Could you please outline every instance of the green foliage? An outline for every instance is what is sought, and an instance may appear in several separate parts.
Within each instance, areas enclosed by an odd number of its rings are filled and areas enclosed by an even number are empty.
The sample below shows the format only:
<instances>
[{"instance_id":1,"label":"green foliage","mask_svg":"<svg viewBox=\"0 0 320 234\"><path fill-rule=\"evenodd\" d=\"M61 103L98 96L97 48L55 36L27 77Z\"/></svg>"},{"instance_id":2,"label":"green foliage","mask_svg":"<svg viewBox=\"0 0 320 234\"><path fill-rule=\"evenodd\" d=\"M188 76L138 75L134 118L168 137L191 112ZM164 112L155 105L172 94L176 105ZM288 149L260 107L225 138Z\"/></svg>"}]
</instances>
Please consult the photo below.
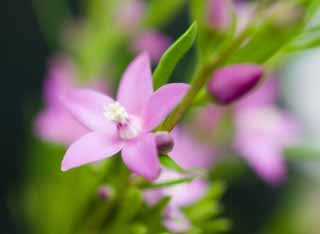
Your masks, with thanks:
<instances>
[{"instance_id":1,"label":"green foliage","mask_svg":"<svg viewBox=\"0 0 320 234\"><path fill-rule=\"evenodd\" d=\"M280 27L275 25L271 22L266 22L258 28L249 41L234 54L229 63L241 63L245 62L260 63L264 63L269 59L296 36L298 35L302 27L301 23L298 22L290 27Z\"/></svg>"},{"instance_id":2,"label":"green foliage","mask_svg":"<svg viewBox=\"0 0 320 234\"><path fill-rule=\"evenodd\" d=\"M186 1L184 0L153 0L149 2L147 14L145 18L145 25L149 27L159 27L166 24L167 23L176 15L178 11L182 8Z\"/></svg>"},{"instance_id":3,"label":"green foliage","mask_svg":"<svg viewBox=\"0 0 320 234\"><path fill-rule=\"evenodd\" d=\"M320 160L320 151L319 147L316 148L309 145L296 145L298 146L291 147L286 149L284 153L285 157L290 160Z\"/></svg>"},{"instance_id":4,"label":"green foliage","mask_svg":"<svg viewBox=\"0 0 320 234\"><path fill-rule=\"evenodd\" d=\"M186 183L188 183L192 182L194 178L190 177L184 177L186 178L182 178L168 181L159 183L150 183L146 182L140 185L141 188L146 189L155 189L167 187L174 186Z\"/></svg>"},{"instance_id":5,"label":"green foliage","mask_svg":"<svg viewBox=\"0 0 320 234\"><path fill-rule=\"evenodd\" d=\"M184 208L184 212L198 231L203 234L211 234L224 232L229 230L231 225L230 221L224 218L221 218L220 216L222 212L222 208L220 204L220 200L225 190L225 186L222 182L216 181L211 185L207 194L201 199L188 207Z\"/></svg>"},{"instance_id":6,"label":"green foliage","mask_svg":"<svg viewBox=\"0 0 320 234\"><path fill-rule=\"evenodd\" d=\"M160 60L158 65L153 75L154 83L154 88L157 89L168 82L171 75L173 71L177 64L192 46L196 37L197 33L197 24L195 21L182 36L171 46L168 49L163 55Z\"/></svg>"},{"instance_id":7,"label":"green foliage","mask_svg":"<svg viewBox=\"0 0 320 234\"><path fill-rule=\"evenodd\" d=\"M169 169L171 169L181 173L185 173L187 171L184 169L175 162L170 156L162 154L161 156L160 154L160 161L162 165L163 166Z\"/></svg>"}]
</instances>

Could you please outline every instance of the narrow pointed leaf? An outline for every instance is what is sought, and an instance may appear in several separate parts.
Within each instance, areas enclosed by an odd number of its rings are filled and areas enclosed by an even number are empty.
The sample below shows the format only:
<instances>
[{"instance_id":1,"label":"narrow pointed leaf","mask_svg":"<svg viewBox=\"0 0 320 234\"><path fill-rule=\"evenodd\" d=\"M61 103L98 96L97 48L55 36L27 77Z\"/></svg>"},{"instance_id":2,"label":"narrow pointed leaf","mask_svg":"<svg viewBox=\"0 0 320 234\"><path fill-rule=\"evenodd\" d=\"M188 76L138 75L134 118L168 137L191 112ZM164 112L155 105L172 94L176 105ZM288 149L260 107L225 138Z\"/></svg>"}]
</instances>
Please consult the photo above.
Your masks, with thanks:
<instances>
[{"instance_id":1,"label":"narrow pointed leaf","mask_svg":"<svg viewBox=\"0 0 320 234\"><path fill-rule=\"evenodd\" d=\"M155 90L167 83L173 71L177 64L183 57L186 53L192 46L195 40L197 33L197 24L195 21L184 34L165 52L161 58L159 63L153 75L154 82L154 86Z\"/></svg>"},{"instance_id":2,"label":"narrow pointed leaf","mask_svg":"<svg viewBox=\"0 0 320 234\"><path fill-rule=\"evenodd\" d=\"M194 178L190 177L185 177L187 178L183 178L169 181L160 183L146 183L141 185L141 188L144 189L151 189L162 188L166 187L173 186L185 183L189 183L193 181Z\"/></svg>"},{"instance_id":3,"label":"narrow pointed leaf","mask_svg":"<svg viewBox=\"0 0 320 234\"><path fill-rule=\"evenodd\" d=\"M184 169L175 162L170 156L166 155L160 155L160 159L161 165L165 167L166 168L174 170L181 173L185 173L187 171Z\"/></svg>"}]
</instances>

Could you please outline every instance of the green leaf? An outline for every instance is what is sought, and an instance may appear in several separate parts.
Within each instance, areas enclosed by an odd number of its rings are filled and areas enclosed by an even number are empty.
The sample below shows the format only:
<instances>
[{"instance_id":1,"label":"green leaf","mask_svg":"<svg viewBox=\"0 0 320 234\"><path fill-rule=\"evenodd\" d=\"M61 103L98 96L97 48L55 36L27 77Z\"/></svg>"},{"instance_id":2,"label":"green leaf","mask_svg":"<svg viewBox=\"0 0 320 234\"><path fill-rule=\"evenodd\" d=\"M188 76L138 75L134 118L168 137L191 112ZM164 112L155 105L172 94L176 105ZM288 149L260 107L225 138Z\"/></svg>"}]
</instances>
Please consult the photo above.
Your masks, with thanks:
<instances>
[{"instance_id":1,"label":"green leaf","mask_svg":"<svg viewBox=\"0 0 320 234\"><path fill-rule=\"evenodd\" d=\"M166 196L162 198L156 205L152 207L151 212L154 213L159 213L161 214L165 209L169 203L171 199L169 196Z\"/></svg>"},{"instance_id":2,"label":"green leaf","mask_svg":"<svg viewBox=\"0 0 320 234\"><path fill-rule=\"evenodd\" d=\"M195 21L182 36L165 52L161 58L159 63L153 75L154 83L154 88L157 89L163 85L167 83L173 71L177 64L186 53L192 46L195 40L197 33L197 24Z\"/></svg>"},{"instance_id":3,"label":"green leaf","mask_svg":"<svg viewBox=\"0 0 320 234\"><path fill-rule=\"evenodd\" d=\"M285 150L284 154L286 158L286 159L293 160L320 160L320 149L310 146L306 146L300 145L302 146L296 146L288 148Z\"/></svg>"},{"instance_id":4,"label":"green leaf","mask_svg":"<svg viewBox=\"0 0 320 234\"><path fill-rule=\"evenodd\" d=\"M223 218L221 218L219 219L207 222L203 225L204 229L206 232L207 233L218 233L228 231L232 226L232 222L230 220Z\"/></svg>"},{"instance_id":5,"label":"green leaf","mask_svg":"<svg viewBox=\"0 0 320 234\"><path fill-rule=\"evenodd\" d=\"M173 186L185 183L189 183L193 181L194 178L190 177L185 177L187 178L184 178L173 180L168 181L160 183L148 183L148 182L141 185L141 188L144 189L150 189L161 188L166 187Z\"/></svg>"},{"instance_id":6,"label":"green leaf","mask_svg":"<svg viewBox=\"0 0 320 234\"><path fill-rule=\"evenodd\" d=\"M141 208L143 203L143 197L141 193L141 191L136 188L132 187L127 192L126 196L123 200L117 217L115 222L116 222L120 225L130 221L136 215L137 215Z\"/></svg>"},{"instance_id":7,"label":"green leaf","mask_svg":"<svg viewBox=\"0 0 320 234\"><path fill-rule=\"evenodd\" d=\"M151 27L159 27L165 24L170 21L172 17L174 17L177 13L183 6L185 2L185 0L154 0L149 2L148 9L145 20L145 25Z\"/></svg>"},{"instance_id":8,"label":"green leaf","mask_svg":"<svg viewBox=\"0 0 320 234\"><path fill-rule=\"evenodd\" d=\"M172 159L171 158L170 156L166 155L162 155L164 154L160 155L160 161L163 166L169 169L172 169L181 173L185 173L187 171L184 169L180 166Z\"/></svg>"},{"instance_id":9,"label":"green leaf","mask_svg":"<svg viewBox=\"0 0 320 234\"><path fill-rule=\"evenodd\" d=\"M248 62L259 63L264 63L272 57L279 51L296 37L300 33L302 28L302 24L298 22L297 24L287 28L283 27L279 27L275 25L271 22L267 22L263 25L257 30L254 34L249 42L238 50L228 63L238 63Z\"/></svg>"}]
</instances>

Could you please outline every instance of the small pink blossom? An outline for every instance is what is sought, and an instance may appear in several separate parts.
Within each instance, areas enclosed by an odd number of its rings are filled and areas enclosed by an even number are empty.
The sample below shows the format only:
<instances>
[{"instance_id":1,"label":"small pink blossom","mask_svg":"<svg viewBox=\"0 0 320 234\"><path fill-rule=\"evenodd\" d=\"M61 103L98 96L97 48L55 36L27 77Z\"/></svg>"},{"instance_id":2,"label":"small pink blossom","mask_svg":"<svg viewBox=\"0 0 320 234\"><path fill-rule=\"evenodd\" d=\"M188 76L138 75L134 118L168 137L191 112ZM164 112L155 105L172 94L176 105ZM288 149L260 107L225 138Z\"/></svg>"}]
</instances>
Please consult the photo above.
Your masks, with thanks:
<instances>
[{"instance_id":1,"label":"small pink blossom","mask_svg":"<svg viewBox=\"0 0 320 234\"><path fill-rule=\"evenodd\" d=\"M201 168L210 168L213 164L215 160L216 152L212 148L205 144L204 145L185 131L187 130L177 127L172 131L172 135L174 139L174 145L173 149L169 154L172 158L174 160L181 166L186 169Z\"/></svg>"},{"instance_id":2,"label":"small pink blossom","mask_svg":"<svg viewBox=\"0 0 320 234\"><path fill-rule=\"evenodd\" d=\"M271 184L278 184L282 182L286 179L287 170L285 161L282 156L283 150L287 147L296 143L299 135L299 128L298 124L290 114L282 110L275 105L279 94L279 85L277 80L270 78L259 88L244 98L237 104L235 112L235 130L234 146L237 151L241 153L242 157L247 160L252 168L267 182Z\"/></svg>"},{"instance_id":3,"label":"small pink blossom","mask_svg":"<svg viewBox=\"0 0 320 234\"><path fill-rule=\"evenodd\" d=\"M156 63L159 61L162 55L167 49L170 45L171 41L168 37L163 34L159 32L153 31L147 31L140 34L135 38L133 46L133 50L137 53L144 51L147 51L150 55L153 62Z\"/></svg>"},{"instance_id":4,"label":"small pink blossom","mask_svg":"<svg viewBox=\"0 0 320 234\"><path fill-rule=\"evenodd\" d=\"M209 25L211 26L218 31L224 31L228 29L231 25L233 14L233 5L232 0L208 0L208 17Z\"/></svg>"},{"instance_id":5,"label":"small pink blossom","mask_svg":"<svg viewBox=\"0 0 320 234\"><path fill-rule=\"evenodd\" d=\"M297 123L291 115L277 107L276 103L279 97L279 82L274 78L268 78L261 86L257 87L234 104L234 113L233 118L235 130L233 140L233 147L249 164L263 180L271 184L279 184L285 180L287 171L286 167L286 163L282 155L285 148L296 143L299 136L299 127ZM211 105L202 110L198 116L196 128L207 138L211 136L212 133L216 132L224 113L226 113L226 107Z\"/></svg>"},{"instance_id":6,"label":"small pink blossom","mask_svg":"<svg viewBox=\"0 0 320 234\"><path fill-rule=\"evenodd\" d=\"M59 99L60 96L76 87L74 70L70 61L64 57L58 57L51 60L50 64L48 77L45 81L43 94L44 98L45 109L39 113L35 121L35 131L37 135L46 140L62 144L67 145L89 132L86 128L73 118L73 116L66 110ZM107 89L103 83L99 81L95 81L86 85L96 90L106 91Z\"/></svg>"},{"instance_id":7,"label":"small pink blossom","mask_svg":"<svg viewBox=\"0 0 320 234\"><path fill-rule=\"evenodd\" d=\"M143 1L144 0L125 0L123 3L119 4L119 8L116 15L115 20L115 22L118 22L120 27L123 31L132 34L130 33L135 33L140 27L142 22L145 10L145 5Z\"/></svg>"},{"instance_id":8,"label":"small pink blossom","mask_svg":"<svg viewBox=\"0 0 320 234\"><path fill-rule=\"evenodd\" d=\"M159 176L160 170L160 165L156 146L155 137L152 130L158 126L175 107L180 101L188 89L189 85L180 83L174 83L163 86L154 92L153 87L149 56L145 53L140 55L129 65L122 78L118 90L117 101L106 95L90 90L77 90L70 92L61 98L66 108L85 126L90 129L90 133L84 136L72 144L68 149L62 162L62 169L63 171L89 163L95 162L112 156L121 151L122 159L129 169L149 180L154 180Z\"/></svg>"}]
</instances>

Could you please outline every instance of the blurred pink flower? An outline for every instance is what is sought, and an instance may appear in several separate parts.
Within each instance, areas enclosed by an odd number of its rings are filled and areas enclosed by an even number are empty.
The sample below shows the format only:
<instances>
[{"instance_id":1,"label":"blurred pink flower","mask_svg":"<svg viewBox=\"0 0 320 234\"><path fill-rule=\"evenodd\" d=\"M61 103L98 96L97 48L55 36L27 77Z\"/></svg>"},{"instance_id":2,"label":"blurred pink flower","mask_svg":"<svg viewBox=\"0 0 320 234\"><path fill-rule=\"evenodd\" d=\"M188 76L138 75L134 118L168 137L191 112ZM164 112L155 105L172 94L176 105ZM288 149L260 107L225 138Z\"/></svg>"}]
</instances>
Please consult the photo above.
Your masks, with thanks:
<instances>
[{"instance_id":1,"label":"blurred pink flower","mask_svg":"<svg viewBox=\"0 0 320 234\"><path fill-rule=\"evenodd\" d=\"M267 182L271 184L278 184L282 182L286 179L287 170L285 161L282 155L284 149L289 146L297 142L299 134L299 128L298 124L289 113L288 113L275 106L279 93L278 80L270 78L263 85L240 101L236 106L235 115L235 133L234 144L235 148L249 163L252 168Z\"/></svg>"},{"instance_id":2,"label":"blurred pink flower","mask_svg":"<svg viewBox=\"0 0 320 234\"><path fill-rule=\"evenodd\" d=\"M44 99L45 109L37 115L35 122L35 131L37 135L46 140L61 144L67 145L89 132L86 128L73 118L71 114L67 111L65 109L59 99L60 96L76 87L75 80L75 76L72 64L66 57L57 57L52 59L50 63L48 78L45 80L43 93ZM96 90L107 91L107 87L100 81L95 81L86 85Z\"/></svg>"},{"instance_id":3,"label":"blurred pink flower","mask_svg":"<svg viewBox=\"0 0 320 234\"><path fill-rule=\"evenodd\" d=\"M62 169L63 171L89 163L102 160L116 154L121 150L122 159L129 169L149 180L154 180L159 176L160 170L160 166L153 129L158 126L175 107L180 101L186 92L189 86L181 83L174 83L163 86L155 92L153 90L152 77L149 57L145 52L136 58L128 67L123 76L120 83L117 96L117 101L106 95L90 90L77 90L69 92L62 97L62 100L67 109L82 123L92 131L72 144L68 149L62 162Z\"/></svg>"},{"instance_id":4,"label":"blurred pink flower","mask_svg":"<svg viewBox=\"0 0 320 234\"><path fill-rule=\"evenodd\" d=\"M186 169L199 168L208 168L213 165L215 158L216 153L212 148L207 145L201 143L193 137L185 132L187 131L181 128L177 127L172 131L172 135L174 139L174 145L173 149L169 154L172 158L174 160L181 166Z\"/></svg>"},{"instance_id":5,"label":"blurred pink flower","mask_svg":"<svg viewBox=\"0 0 320 234\"><path fill-rule=\"evenodd\" d=\"M237 18L237 31L238 33L242 32L245 27L247 26L251 19L253 19L255 16L255 4L252 2L247 1L243 0L236 1L235 6L235 11Z\"/></svg>"},{"instance_id":6,"label":"blurred pink flower","mask_svg":"<svg viewBox=\"0 0 320 234\"><path fill-rule=\"evenodd\" d=\"M134 33L140 28L144 14L145 10L145 6L143 0L126 0L122 2L124 3L119 4L119 8L117 12L115 22L118 22L121 29L125 32L130 34Z\"/></svg>"},{"instance_id":7,"label":"blurred pink flower","mask_svg":"<svg viewBox=\"0 0 320 234\"><path fill-rule=\"evenodd\" d=\"M153 189L145 190L145 199L149 205L153 205L159 201L164 196L170 196L171 200L165 213L165 218L164 223L169 230L174 231L184 231L191 227L191 225L189 221L182 212L181 208L192 204L202 198L208 189L208 184L206 180L202 179L195 179L191 182L159 189ZM175 128L172 133L172 135L175 140L174 148L169 154L177 163L186 169L194 169L209 168L214 163L214 153L211 149L195 140L182 129L180 128ZM182 174L171 170L163 169L161 174L157 181L158 182L164 182L179 179L187 176L186 174Z\"/></svg>"},{"instance_id":8,"label":"blurred pink flower","mask_svg":"<svg viewBox=\"0 0 320 234\"><path fill-rule=\"evenodd\" d=\"M163 34L159 32L153 31L147 31L137 35L133 43L133 50L137 53L139 53L143 51L147 51L150 55L153 62L156 63L159 61L162 55L170 45L171 41L168 37Z\"/></svg>"},{"instance_id":9,"label":"blurred pink flower","mask_svg":"<svg viewBox=\"0 0 320 234\"><path fill-rule=\"evenodd\" d=\"M224 31L228 29L231 25L233 14L233 5L232 0L208 0L208 17L209 25L213 28L218 31Z\"/></svg>"},{"instance_id":10,"label":"blurred pink flower","mask_svg":"<svg viewBox=\"0 0 320 234\"><path fill-rule=\"evenodd\" d=\"M282 155L284 149L297 141L298 129L297 123L288 115L275 107L271 107L254 108L241 111L241 113L237 114L235 124L236 122L235 148L249 163L252 168L267 182L271 184L278 184L282 182L286 179L286 165Z\"/></svg>"},{"instance_id":11,"label":"blurred pink flower","mask_svg":"<svg viewBox=\"0 0 320 234\"><path fill-rule=\"evenodd\" d=\"M234 105L234 113L233 118L235 126L234 141L234 147L256 172L262 178L267 182L271 184L277 184L283 182L286 178L287 169L285 161L282 155L284 149L297 142L299 135L299 126L290 114L280 109L276 104L279 97L279 82L274 78L269 78L259 87L252 91L247 95L239 100ZM197 123L198 130L209 135L216 131L219 125L226 108L214 105L210 105L199 112Z\"/></svg>"}]
</instances>

